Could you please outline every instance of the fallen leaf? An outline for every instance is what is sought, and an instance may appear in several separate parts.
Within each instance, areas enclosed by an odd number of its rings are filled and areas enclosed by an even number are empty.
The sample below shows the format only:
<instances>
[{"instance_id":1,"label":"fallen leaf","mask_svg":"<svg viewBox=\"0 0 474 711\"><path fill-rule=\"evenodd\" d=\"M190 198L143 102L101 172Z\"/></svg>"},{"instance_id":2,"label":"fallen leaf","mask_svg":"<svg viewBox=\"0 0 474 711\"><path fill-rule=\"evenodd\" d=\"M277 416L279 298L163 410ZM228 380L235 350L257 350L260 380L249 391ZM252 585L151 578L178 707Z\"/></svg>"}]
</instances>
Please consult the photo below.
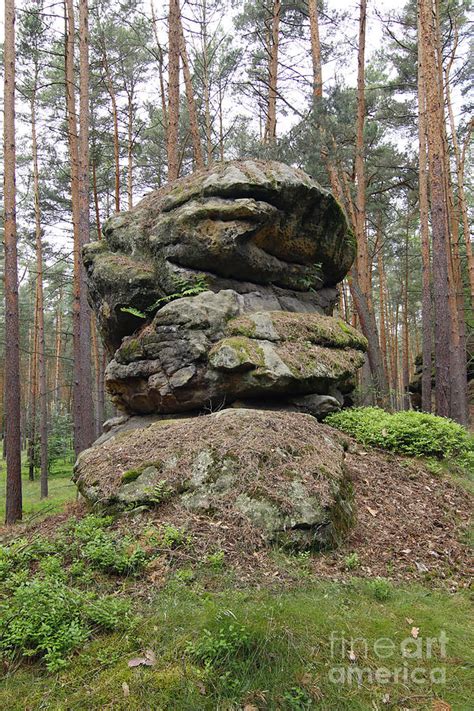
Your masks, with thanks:
<instances>
[{"instance_id":1,"label":"fallen leaf","mask_svg":"<svg viewBox=\"0 0 474 711\"><path fill-rule=\"evenodd\" d=\"M156 656L152 650L146 650L145 655L141 657L132 658L128 662L128 667L132 668L140 666L156 666Z\"/></svg>"},{"instance_id":2,"label":"fallen leaf","mask_svg":"<svg viewBox=\"0 0 474 711\"><path fill-rule=\"evenodd\" d=\"M436 699L432 701L432 711L452 711L452 708L449 703L446 702L440 699Z\"/></svg>"},{"instance_id":3,"label":"fallen leaf","mask_svg":"<svg viewBox=\"0 0 474 711\"><path fill-rule=\"evenodd\" d=\"M127 697L131 694L130 693L129 685L125 682L122 683L122 688L124 696Z\"/></svg>"},{"instance_id":4,"label":"fallen leaf","mask_svg":"<svg viewBox=\"0 0 474 711\"><path fill-rule=\"evenodd\" d=\"M206 688L202 682L201 681L197 681L196 685L201 695L206 695Z\"/></svg>"},{"instance_id":5,"label":"fallen leaf","mask_svg":"<svg viewBox=\"0 0 474 711\"><path fill-rule=\"evenodd\" d=\"M411 636L416 639L418 638L419 632L419 628L417 627L412 627L411 632Z\"/></svg>"},{"instance_id":6,"label":"fallen leaf","mask_svg":"<svg viewBox=\"0 0 474 711\"><path fill-rule=\"evenodd\" d=\"M415 564L419 572L425 573L429 571L428 567L423 563L417 562L416 560Z\"/></svg>"}]
</instances>

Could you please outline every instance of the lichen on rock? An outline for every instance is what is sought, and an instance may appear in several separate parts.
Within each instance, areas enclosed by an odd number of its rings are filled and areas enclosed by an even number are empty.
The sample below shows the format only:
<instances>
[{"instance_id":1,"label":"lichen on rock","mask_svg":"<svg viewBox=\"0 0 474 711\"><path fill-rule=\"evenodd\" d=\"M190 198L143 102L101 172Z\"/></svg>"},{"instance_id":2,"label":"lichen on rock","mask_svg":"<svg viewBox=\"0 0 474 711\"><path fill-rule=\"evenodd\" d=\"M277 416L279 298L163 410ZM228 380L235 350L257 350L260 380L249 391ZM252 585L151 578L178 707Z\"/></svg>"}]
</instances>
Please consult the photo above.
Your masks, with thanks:
<instances>
[{"instance_id":1,"label":"lichen on rock","mask_svg":"<svg viewBox=\"0 0 474 711\"><path fill-rule=\"evenodd\" d=\"M302 550L317 550L336 545L351 526L354 514L351 487L344 465L344 450L336 435L306 414L245 409L227 409L210 415L171 421L157 419L145 427L118 432L105 443L83 452L76 465L74 477L81 493L99 509L121 511L144 505L150 507L171 506L202 516L236 518L241 520L243 529L247 526L254 527L268 544Z\"/></svg>"},{"instance_id":2,"label":"lichen on rock","mask_svg":"<svg viewBox=\"0 0 474 711\"><path fill-rule=\"evenodd\" d=\"M113 216L103 227L103 242L88 245L83 251L90 297L110 359L106 372L106 385L113 402L126 416L110 424L95 445L78 457L74 476L81 493L95 507L122 511L139 507L171 507L192 516L232 520L268 544L311 551L338 544L353 520L352 488L344 467L344 451L336 436L316 421L350 402L357 371L365 361L366 340L358 331L332 313L338 296L337 285L348 271L355 257L355 244L344 214L336 199L302 171L273 161L243 160L215 164L150 194L130 211Z\"/></svg>"}]
</instances>

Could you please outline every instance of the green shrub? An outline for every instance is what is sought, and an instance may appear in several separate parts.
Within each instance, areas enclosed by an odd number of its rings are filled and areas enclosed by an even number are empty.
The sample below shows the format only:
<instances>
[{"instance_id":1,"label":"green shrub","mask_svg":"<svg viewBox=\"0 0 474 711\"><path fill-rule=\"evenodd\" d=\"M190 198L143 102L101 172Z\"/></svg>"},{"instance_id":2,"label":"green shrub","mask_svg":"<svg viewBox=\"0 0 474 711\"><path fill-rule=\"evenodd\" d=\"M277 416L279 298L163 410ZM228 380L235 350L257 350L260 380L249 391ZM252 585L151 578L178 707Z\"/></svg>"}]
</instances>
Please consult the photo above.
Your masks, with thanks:
<instances>
[{"instance_id":1,"label":"green shrub","mask_svg":"<svg viewBox=\"0 0 474 711\"><path fill-rule=\"evenodd\" d=\"M114 598L94 598L66 585L62 580L48 574L44 578L37 576L19 585L8 599L0 603L0 653L6 658L14 658L18 656L43 658L49 671L55 671L65 666L67 655L91 636L95 628L115 629L122 626L127 617L128 605L125 601Z\"/></svg>"},{"instance_id":2,"label":"green shrub","mask_svg":"<svg viewBox=\"0 0 474 711\"><path fill-rule=\"evenodd\" d=\"M221 627L216 631L212 632L208 629L204 629L202 637L196 642L189 642L186 648L186 652L196 661L203 664L207 667L220 667L232 657L245 655L249 650L251 646L251 637L246 627L236 623L232 623Z\"/></svg>"},{"instance_id":3,"label":"green shrub","mask_svg":"<svg viewBox=\"0 0 474 711\"><path fill-rule=\"evenodd\" d=\"M369 588L371 592L375 599L381 602L385 601L391 596L392 590L390 583L385 579L381 577L378 577L369 582Z\"/></svg>"},{"instance_id":4,"label":"green shrub","mask_svg":"<svg viewBox=\"0 0 474 711\"><path fill-rule=\"evenodd\" d=\"M360 565L360 559L356 551L344 557L344 564L347 570L353 570L359 567Z\"/></svg>"},{"instance_id":5,"label":"green shrub","mask_svg":"<svg viewBox=\"0 0 474 711\"><path fill-rule=\"evenodd\" d=\"M345 410L329 415L324 422L351 435L362 444L373 446L412 456L435 457L439 459L466 455L474 452L474 438L460 425L449 419L425 413L409 411L390 413L375 407L359 407Z\"/></svg>"},{"instance_id":6,"label":"green shrub","mask_svg":"<svg viewBox=\"0 0 474 711\"><path fill-rule=\"evenodd\" d=\"M104 531L99 531L96 535L87 542L83 548L82 553L83 557L95 568L105 573L111 573L119 575L135 575L140 573L144 568L147 561L147 555L143 549L139 547L133 547L132 541L126 539L118 540ZM130 550L131 546L135 549Z\"/></svg>"}]
</instances>

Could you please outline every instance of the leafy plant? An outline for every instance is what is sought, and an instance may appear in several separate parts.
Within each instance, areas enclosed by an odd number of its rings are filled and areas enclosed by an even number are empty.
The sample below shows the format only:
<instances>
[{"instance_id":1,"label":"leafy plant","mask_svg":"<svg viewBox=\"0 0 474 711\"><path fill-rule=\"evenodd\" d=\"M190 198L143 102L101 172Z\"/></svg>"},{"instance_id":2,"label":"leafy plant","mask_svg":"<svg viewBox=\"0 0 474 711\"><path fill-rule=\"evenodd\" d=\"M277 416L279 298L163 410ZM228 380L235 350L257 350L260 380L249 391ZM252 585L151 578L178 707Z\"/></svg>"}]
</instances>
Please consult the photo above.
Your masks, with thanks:
<instances>
[{"instance_id":1,"label":"leafy plant","mask_svg":"<svg viewBox=\"0 0 474 711\"><path fill-rule=\"evenodd\" d=\"M172 294L164 296L159 299L146 309L147 312L152 312L164 305L180 298L194 296L208 290L208 286L206 276L203 274L199 274L193 282L190 281L182 277L174 276L174 281L176 292Z\"/></svg>"},{"instance_id":2,"label":"leafy plant","mask_svg":"<svg viewBox=\"0 0 474 711\"><path fill-rule=\"evenodd\" d=\"M178 299L182 298L195 296L207 290L208 286L205 274L199 274L194 281L190 281L184 277L174 276L174 285L176 289L174 293L161 297L143 311L131 306L122 307L121 310L124 313L128 313L139 318L146 319L148 315L153 313L166 304Z\"/></svg>"},{"instance_id":3,"label":"leafy plant","mask_svg":"<svg viewBox=\"0 0 474 711\"><path fill-rule=\"evenodd\" d=\"M228 624L230 625L220 627L217 631L212 632L208 629L204 630L201 638L195 642L189 642L186 647L187 654L197 661L207 667L221 666L228 658L248 652L251 645L251 637L247 628L242 625L235 623Z\"/></svg>"},{"instance_id":4,"label":"leafy plant","mask_svg":"<svg viewBox=\"0 0 474 711\"><path fill-rule=\"evenodd\" d=\"M128 313L134 316L144 319L148 318L147 317L146 313L140 310L130 306L126 306L128 307L123 307L119 310L124 313Z\"/></svg>"},{"instance_id":5,"label":"leafy plant","mask_svg":"<svg viewBox=\"0 0 474 711\"><path fill-rule=\"evenodd\" d=\"M161 540L164 546L170 548L174 548L184 544L188 543L190 539L182 529L179 529L171 525L163 524L161 532Z\"/></svg>"},{"instance_id":6,"label":"leafy plant","mask_svg":"<svg viewBox=\"0 0 474 711\"><path fill-rule=\"evenodd\" d=\"M18 656L43 658L49 671L55 671L65 666L67 655L92 635L95 628L116 629L124 624L127 619L129 606L127 602L110 597L97 598L69 586L49 572L44 578L37 576L19 585L8 599L0 603L0 651L4 657L12 659Z\"/></svg>"},{"instance_id":7,"label":"leafy plant","mask_svg":"<svg viewBox=\"0 0 474 711\"><path fill-rule=\"evenodd\" d=\"M344 564L346 568L346 569L351 570L358 568L360 565L360 559L356 551L344 557Z\"/></svg>"},{"instance_id":8,"label":"leafy plant","mask_svg":"<svg viewBox=\"0 0 474 711\"><path fill-rule=\"evenodd\" d=\"M326 423L351 435L361 443L413 456L435 457L439 459L461 456L465 457L474 452L474 438L460 425L449 419L425 413L410 411L391 413L375 407L358 407L331 414L325 419Z\"/></svg>"},{"instance_id":9,"label":"leafy plant","mask_svg":"<svg viewBox=\"0 0 474 711\"><path fill-rule=\"evenodd\" d=\"M390 583L386 579L379 577L369 582L369 587L375 599L381 602L385 601L391 596L392 590Z\"/></svg>"},{"instance_id":10,"label":"leafy plant","mask_svg":"<svg viewBox=\"0 0 474 711\"><path fill-rule=\"evenodd\" d=\"M225 554L223 550L219 550L207 556L206 561L209 566L215 570L220 570L224 565Z\"/></svg>"}]
</instances>

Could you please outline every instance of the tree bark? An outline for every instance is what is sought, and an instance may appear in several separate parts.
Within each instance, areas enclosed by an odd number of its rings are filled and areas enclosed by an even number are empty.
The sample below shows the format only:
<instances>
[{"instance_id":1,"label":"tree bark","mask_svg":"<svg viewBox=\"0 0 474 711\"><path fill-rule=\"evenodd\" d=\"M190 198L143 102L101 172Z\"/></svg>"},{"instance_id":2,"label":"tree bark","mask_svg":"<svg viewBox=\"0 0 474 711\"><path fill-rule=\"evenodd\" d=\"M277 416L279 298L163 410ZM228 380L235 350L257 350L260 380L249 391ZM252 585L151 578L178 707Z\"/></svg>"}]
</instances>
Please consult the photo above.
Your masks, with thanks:
<instances>
[{"instance_id":1,"label":"tree bark","mask_svg":"<svg viewBox=\"0 0 474 711\"><path fill-rule=\"evenodd\" d=\"M180 13L179 0L169 0L169 12L168 21L169 43L168 80L168 116L167 139L168 177L168 182L177 179L179 175L179 152L178 148L179 132L179 69L180 47L179 21Z\"/></svg>"},{"instance_id":2,"label":"tree bark","mask_svg":"<svg viewBox=\"0 0 474 711\"><path fill-rule=\"evenodd\" d=\"M41 498L48 497L48 404L47 379L45 353L44 302L43 283L43 257L39 180L38 155L36 125L36 85L31 96L31 123L32 141L33 175L34 208L35 220L36 260L37 275L36 279L37 307L36 325L37 333L38 357L39 403L40 418L39 425L40 453L40 482Z\"/></svg>"},{"instance_id":3,"label":"tree bark","mask_svg":"<svg viewBox=\"0 0 474 711\"><path fill-rule=\"evenodd\" d=\"M440 129L440 112L443 105L437 68L436 43L436 35L433 25L433 9L432 0L419 0L420 22L420 35L419 40L422 44L422 73L426 98L426 118L431 215L433 258L433 287L435 314L435 356L436 410L438 415L449 417L451 413L450 345L450 322L448 256L447 251L448 237L447 233L448 221L444 184L443 147Z\"/></svg>"},{"instance_id":4,"label":"tree bark","mask_svg":"<svg viewBox=\"0 0 474 711\"><path fill-rule=\"evenodd\" d=\"M180 13L178 16L178 27L180 47L180 54L183 71L188 108L189 124L193 147L194 165L194 169L200 169L204 167L204 161L199 130L199 125L197 112L194 97L194 93L184 33Z\"/></svg>"},{"instance_id":5,"label":"tree bark","mask_svg":"<svg viewBox=\"0 0 474 711\"><path fill-rule=\"evenodd\" d=\"M277 86L278 80L278 64L279 42L279 32L281 9L281 0L274 0L272 10L271 32L269 46L268 85L268 108L266 128L265 133L266 141L270 144L276 143L276 126L277 122L276 115Z\"/></svg>"},{"instance_id":6,"label":"tree bark","mask_svg":"<svg viewBox=\"0 0 474 711\"><path fill-rule=\"evenodd\" d=\"M16 220L16 188L15 184L16 162L15 121L15 7L14 0L5 0L4 81L4 226L5 342L5 394L7 479L6 484L6 523L11 524L22 518L21 444L21 401L20 378L19 327L17 245Z\"/></svg>"},{"instance_id":7,"label":"tree bark","mask_svg":"<svg viewBox=\"0 0 474 711\"><path fill-rule=\"evenodd\" d=\"M418 44L418 129L419 151L419 197L420 225L422 252L422 386L422 398L421 409L425 412L431 412L432 406L432 346L433 334L432 311L431 274L429 221L429 211L427 165L426 114L426 102L422 68L423 64L422 55L422 44L421 40ZM420 35L420 15L418 11L418 32Z\"/></svg>"},{"instance_id":8,"label":"tree bark","mask_svg":"<svg viewBox=\"0 0 474 711\"><path fill-rule=\"evenodd\" d=\"M310 24L310 32L313 76L313 97L322 97L322 73L321 50L319 31L319 25L317 0L308 0L308 9Z\"/></svg>"}]
</instances>

